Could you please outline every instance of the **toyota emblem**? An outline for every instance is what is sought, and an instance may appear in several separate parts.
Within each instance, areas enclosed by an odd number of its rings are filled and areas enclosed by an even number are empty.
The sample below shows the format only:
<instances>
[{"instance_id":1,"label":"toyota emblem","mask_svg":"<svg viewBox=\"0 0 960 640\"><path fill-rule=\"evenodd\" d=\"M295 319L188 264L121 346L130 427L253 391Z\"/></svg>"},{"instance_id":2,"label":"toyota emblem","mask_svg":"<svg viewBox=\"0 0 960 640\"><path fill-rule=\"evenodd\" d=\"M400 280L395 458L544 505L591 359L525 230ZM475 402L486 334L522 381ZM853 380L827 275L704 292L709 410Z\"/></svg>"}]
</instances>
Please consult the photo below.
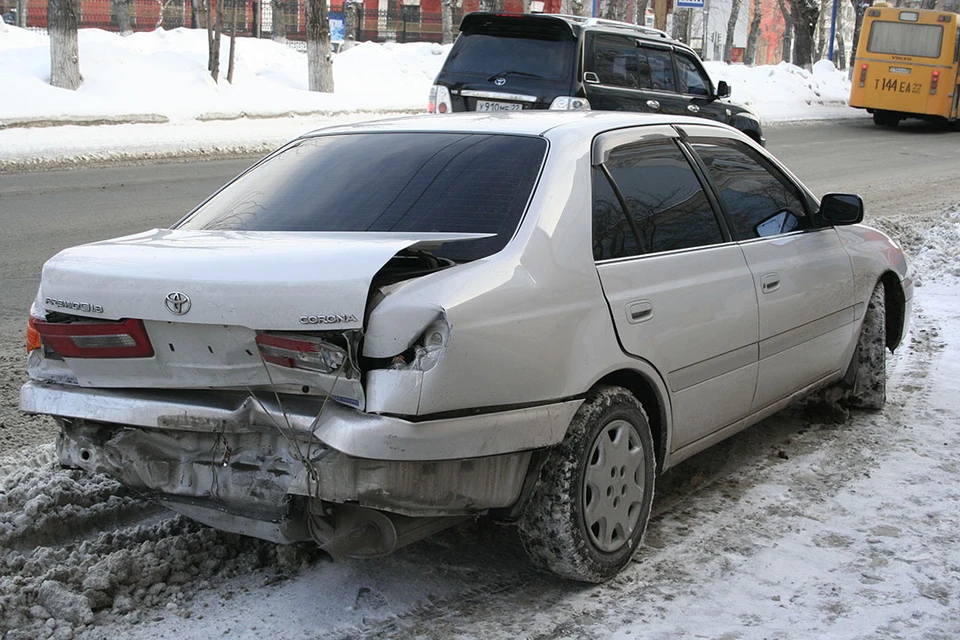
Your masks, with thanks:
<instances>
[{"instance_id":1,"label":"toyota emblem","mask_svg":"<svg viewBox=\"0 0 960 640\"><path fill-rule=\"evenodd\" d=\"M494 84L497 86L502 86L506 84L506 79L502 77L499 77L494 80Z\"/></svg>"},{"instance_id":2,"label":"toyota emblem","mask_svg":"<svg viewBox=\"0 0 960 640\"><path fill-rule=\"evenodd\" d=\"M184 293L179 291L175 291L168 294L165 299L165 306L173 315L184 315L191 309L191 299Z\"/></svg>"}]
</instances>

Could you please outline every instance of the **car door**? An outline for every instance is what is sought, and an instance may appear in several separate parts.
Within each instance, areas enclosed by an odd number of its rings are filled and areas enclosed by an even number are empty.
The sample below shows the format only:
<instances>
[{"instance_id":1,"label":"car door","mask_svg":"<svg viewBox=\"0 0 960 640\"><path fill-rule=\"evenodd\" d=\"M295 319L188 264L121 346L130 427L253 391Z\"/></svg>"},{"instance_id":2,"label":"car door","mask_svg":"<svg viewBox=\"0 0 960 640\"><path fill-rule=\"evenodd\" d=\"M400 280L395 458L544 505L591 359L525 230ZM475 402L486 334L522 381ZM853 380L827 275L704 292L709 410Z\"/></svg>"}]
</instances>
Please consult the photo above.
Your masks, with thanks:
<instances>
[{"instance_id":1,"label":"car door","mask_svg":"<svg viewBox=\"0 0 960 640\"><path fill-rule=\"evenodd\" d=\"M683 130L690 135L688 142L699 157L716 189L722 206L752 274L759 308L759 373L753 410L758 411L783 398L844 371L851 357L855 336L852 264L834 227L818 227L811 218L814 202L796 183L771 160L745 143L728 138L725 133L709 127L684 126Z\"/></svg>"},{"instance_id":2,"label":"car door","mask_svg":"<svg viewBox=\"0 0 960 640\"><path fill-rule=\"evenodd\" d=\"M677 81L677 92L682 99L683 114L702 117L726 123L731 125L732 118L726 105L716 99L715 92L709 77L697 59L691 54L677 48L674 53Z\"/></svg>"},{"instance_id":3,"label":"car door","mask_svg":"<svg viewBox=\"0 0 960 640\"><path fill-rule=\"evenodd\" d=\"M673 422L672 451L688 445L745 416L751 408L756 383L758 351L758 314L753 279L741 249L729 237L673 129L644 127L641 134L633 130L602 135L594 146L593 246L600 280L622 348L628 353L651 362L662 374L669 390Z\"/></svg>"},{"instance_id":4,"label":"car door","mask_svg":"<svg viewBox=\"0 0 960 640\"><path fill-rule=\"evenodd\" d=\"M584 83L585 94L593 109L614 111L618 110L648 112L657 110L647 104L648 100L639 89L642 75L649 77L649 70L641 68L641 61L635 38L623 35L599 33L589 33L586 44Z\"/></svg>"}]
</instances>

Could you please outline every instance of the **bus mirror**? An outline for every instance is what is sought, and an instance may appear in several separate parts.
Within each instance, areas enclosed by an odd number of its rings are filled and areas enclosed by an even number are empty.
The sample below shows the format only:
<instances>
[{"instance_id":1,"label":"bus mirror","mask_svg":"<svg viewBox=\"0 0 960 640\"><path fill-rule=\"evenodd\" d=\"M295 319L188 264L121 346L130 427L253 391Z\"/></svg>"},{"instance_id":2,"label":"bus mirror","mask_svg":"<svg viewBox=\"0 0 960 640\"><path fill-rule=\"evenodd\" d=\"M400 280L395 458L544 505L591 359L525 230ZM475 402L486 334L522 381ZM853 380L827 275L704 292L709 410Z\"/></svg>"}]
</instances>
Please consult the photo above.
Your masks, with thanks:
<instances>
[{"instance_id":1,"label":"bus mirror","mask_svg":"<svg viewBox=\"0 0 960 640\"><path fill-rule=\"evenodd\" d=\"M853 194L846 194L830 193L822 197L819 214L822 220L828 224L835 225L847 225L861 222L864 214L864 205L860 196Z\"/></svg>"}]
</instances>

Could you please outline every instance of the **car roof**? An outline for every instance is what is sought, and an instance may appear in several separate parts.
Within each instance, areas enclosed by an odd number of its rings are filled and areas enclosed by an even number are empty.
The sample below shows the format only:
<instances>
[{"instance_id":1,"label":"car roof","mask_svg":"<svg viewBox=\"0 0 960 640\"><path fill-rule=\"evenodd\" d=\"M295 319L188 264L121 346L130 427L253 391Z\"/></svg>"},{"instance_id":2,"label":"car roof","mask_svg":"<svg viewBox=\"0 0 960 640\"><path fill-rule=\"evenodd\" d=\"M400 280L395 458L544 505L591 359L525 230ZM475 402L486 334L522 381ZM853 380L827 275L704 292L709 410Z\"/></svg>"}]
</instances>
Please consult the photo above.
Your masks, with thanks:
<instances>
[{"instance_id":1,"label":"car roof","mask_svg":"<svg viewBox=\"0 0 960 640\"><path fill-rule=\"evenodd\" d=\"M490 22L505 24L515 21L521 20L528 25L539 23L550 24L565 24L570 30L572 35L577 36L581 30L596 30L606 32L617 32L635 36L642 36L665 40L671 43L679 43L665 32L660 30L632 23L606 19L563 14L484 12L480 11L464 14L459 27L459 31L475 30Z\"/></svg>"},{"instance_id":2,"label":"car roof","mask_svg":"<svg viewBox=\"0 0 960 640\"><path fill-rule=\"evenodd\" d=\"M626 127L681 124L716 127L731 131L736 131L725 125L700 118L633 112L611 111L566 111L530 110L519 113L488 113L468 112L440 115L429 114L399 117L333 126L309 132L302 137L347 133L430 132L491 133L497 134L547 136L551 132L576 133L583 136L592 137L602 132Z\"/></svg>"}]
</instances>

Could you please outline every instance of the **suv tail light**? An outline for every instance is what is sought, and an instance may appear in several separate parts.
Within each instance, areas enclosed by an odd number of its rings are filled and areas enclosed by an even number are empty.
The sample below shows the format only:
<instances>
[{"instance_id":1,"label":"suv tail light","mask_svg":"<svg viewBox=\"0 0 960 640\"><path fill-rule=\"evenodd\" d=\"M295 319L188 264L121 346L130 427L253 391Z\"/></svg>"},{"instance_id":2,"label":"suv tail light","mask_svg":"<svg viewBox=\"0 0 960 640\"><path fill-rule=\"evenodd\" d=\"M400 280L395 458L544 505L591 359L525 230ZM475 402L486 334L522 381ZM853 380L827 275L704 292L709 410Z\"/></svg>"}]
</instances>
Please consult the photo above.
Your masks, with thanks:
<instances>
[{"instance_id":1,"label":"suv tail light","mask_svg":"<svg viewBox=\"0 0 960 640\"><path fill-rule=\"evenodd\" d=\"M549 108L551 110L590 110L591 108L589 101L583 98L568 96L559 96L553 100Z\"/></svg>"},{"instance_id":2,"label":"suv tail light","mask_svg":"<svg viewBox=\"0 0 960 640\"><path fill-rule=\"evenodd\" d=\"M31 316L28 326L28 349L30 341L30 324L34 327L42 344L64 358L133 358L152 357L154 352L141 319L128 319L120 321L107 321L52 323Z\"/></svg>"},{"instance_id":3,"label":"suv tail light","mask_svg":"<svg viewBox=\"0 0 960 640\"><path fill-rule=\"evenodd\" d=\"M438 85L433 85L430 90L428 109L428 113L435 114L441 114L452 113L453 110L451 96L449 90L446 86Z\"/></svg>"},{"instance_id":4,"label":"suv tail light","mask_svg":"<svg viewBox=\"0 0 960 640\"><path fill-rule=\"evenodd\" d=\"M283 367L326 373L333 373L342 367L348 356L345 349L316 337L303 335L281 336L265 333L257 334L256 342L264 361Z\"/></svg>"}]
</instances>

